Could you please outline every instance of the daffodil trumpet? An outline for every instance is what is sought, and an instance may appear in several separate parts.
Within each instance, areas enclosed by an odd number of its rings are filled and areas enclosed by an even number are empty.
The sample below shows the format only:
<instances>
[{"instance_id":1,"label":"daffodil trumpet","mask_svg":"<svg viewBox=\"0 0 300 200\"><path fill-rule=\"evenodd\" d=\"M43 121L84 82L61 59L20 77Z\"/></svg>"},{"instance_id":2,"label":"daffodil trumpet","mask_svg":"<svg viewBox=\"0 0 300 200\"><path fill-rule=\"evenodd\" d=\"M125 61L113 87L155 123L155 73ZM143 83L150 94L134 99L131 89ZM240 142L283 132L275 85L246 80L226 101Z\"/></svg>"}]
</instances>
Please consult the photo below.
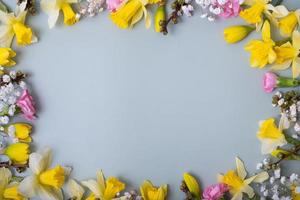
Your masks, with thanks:
<instances>
[{"instance_id":1,"label":"daffodil trumpet","mask_svg":"<svg viewBox=\"0 0 300 200\"><path fill-rule=\"evenodd\" d=\"M242 40L248 36L254 29L255 31L255 27L251 26L243 25L235 25L237 26L232 26L225 28L223 32L224 38L225 41L230 44L236 43Z\"/></svg>"},{"instance_id":2,"label":"daffodil trumpet","mask_svg":"<svg viewBox=\"0 0 300 200\"><path fill-rule=\"evenodd\" d=\"M263 81L263 87L265 92L269 93L273 91L274 89L279 88L291 87L295 87L300 85L300 81L296 79L292 78L285 77L276 75L277 74L270 72L268 72L264 74Z\"/></svg>"}]
</instances>

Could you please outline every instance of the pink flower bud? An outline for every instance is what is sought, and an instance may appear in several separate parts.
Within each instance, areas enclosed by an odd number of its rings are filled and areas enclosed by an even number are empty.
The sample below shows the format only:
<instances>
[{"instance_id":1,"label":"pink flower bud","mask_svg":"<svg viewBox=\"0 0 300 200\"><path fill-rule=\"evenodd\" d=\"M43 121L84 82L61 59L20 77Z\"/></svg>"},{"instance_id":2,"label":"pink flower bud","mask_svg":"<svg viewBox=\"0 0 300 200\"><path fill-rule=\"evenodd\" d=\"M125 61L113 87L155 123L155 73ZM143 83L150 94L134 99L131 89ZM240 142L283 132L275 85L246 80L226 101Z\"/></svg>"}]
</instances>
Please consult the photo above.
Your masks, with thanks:
<instances>
[{"instance_id":1,"label":"pink flower bud","mask_svg":"<svg viewBox=\"0 0 300 200\"><path fill-rule=\"evenodd\" d=\"M34 102L32 97L27 89L25 89L22 94L20 98L19 98L17 102L17 106L20 107L21 110L25 119L29 120L33 120L37 117L35 117L36 111L34 106Z\"/></svg>"},{"instance_id":2,"label":"pink flower bud","mask_svg":"<svg viewBox=\"0 0 300 200\"><path fill-rule=\"evenodd\" d=\"M226 193L229 189L227 185L223 183L218 183L220 184L215 184L205 188L204 192L203 193L203 199L206 200L217 200L221 198L223 195L224 197L225 191Z\"/></svg>"},{"instance_id":3,"label":"pink flower bud","mask_svg":"<svg viewBox=\"0 0 300 200\"><path fill-rule=\"evenodd\" d=\"M277 75L271 72L267 72L267 74L266 72L263 78L263 83L264 91L268 93L272 92L277 86Z\"/></svg>"},{"instance_id":4,"label":"pink flower bud","mask_svg":"<svg viewBox=\"0 0 300 200\"><path fill-rule=\"evenodd\" d=\"M124 0L106 0L107 7L110 12L115 12L121 5L123 1Z\"/></svg>"}]
</instances>

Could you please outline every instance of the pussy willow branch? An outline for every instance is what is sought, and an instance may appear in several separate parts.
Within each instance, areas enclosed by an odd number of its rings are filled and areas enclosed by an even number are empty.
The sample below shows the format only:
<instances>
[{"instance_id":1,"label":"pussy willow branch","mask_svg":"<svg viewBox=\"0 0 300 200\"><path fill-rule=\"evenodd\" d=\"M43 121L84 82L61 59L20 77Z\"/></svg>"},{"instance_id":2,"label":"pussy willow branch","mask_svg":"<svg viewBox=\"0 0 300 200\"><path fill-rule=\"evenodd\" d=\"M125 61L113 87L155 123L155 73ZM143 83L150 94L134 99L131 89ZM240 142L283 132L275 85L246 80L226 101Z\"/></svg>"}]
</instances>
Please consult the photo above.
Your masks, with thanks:
<instances>
[{"instance_id":1,"label":"pussy willow branch","mask_svg":"<svg viewBox=\"0 0 300 200\"><path fill-rule=\"evenodd\" d=\"M9 161L5 161L7 162L0 162L0 168L8 168L12 167L17 169L16 170L20 171L24 171L24 168L25 170L28 166L28 164L14 164Z\"/></svg>"}]
</instances>

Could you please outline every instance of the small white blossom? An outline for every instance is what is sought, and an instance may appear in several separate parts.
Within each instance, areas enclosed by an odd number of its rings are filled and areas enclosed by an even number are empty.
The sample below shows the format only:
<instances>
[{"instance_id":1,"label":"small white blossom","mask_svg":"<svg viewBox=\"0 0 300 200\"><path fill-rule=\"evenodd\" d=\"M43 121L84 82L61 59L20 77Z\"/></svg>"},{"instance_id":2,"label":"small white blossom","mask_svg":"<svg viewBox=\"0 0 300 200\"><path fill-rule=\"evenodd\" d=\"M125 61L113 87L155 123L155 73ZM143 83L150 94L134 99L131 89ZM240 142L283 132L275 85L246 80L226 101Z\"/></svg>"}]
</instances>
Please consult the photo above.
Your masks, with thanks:
<instances>
[{"instance_id":1,"label":"small white blossom","mask_svg":"<svg viewBox=\"0 0 300 200\"><path fill-rule=\"evenodd\" d=\"M283 105L284 101L284 99L282 97L278 102L279 107L280 106Z\"/></svg>"},{"instance_id":2,"label":"small white blossom","mask_svg":"<svg viewBox=\"0 0 300 200\"><path fill-rule=\"evenodd\" d=\"M15 79L16 77L16 71L10 71L10 73L9 74L12 79Z\"/></svg>"},{"instance_id":3,"label":"small white blossom","mask_svg":"<svg viewBox=\"0 0 300 200\"><path fill-rule=\"evenodd\" d=\"M281 177L281 170L282 169L278 168L274 170L274 178L277 179Z\"/></svg>"},{"instance_id":4,"label":"small white blossom","mask_svg":"<svg viewBox=\"0 0 300 200\"><path fill-rule=\"evenodd\" d=\"M263 158L263 164L266 165L270 164L270 159L269 158L265 158L264 160Z\"/></svg>"},{"instance_id":5,"label":"small white blossom","mask_svg":"<svg viewBox=\"0 0 300 200\"><path fill-rule=\"evenodd\" d=\"M0 123L3 124L8 124L9 120L9 117L7 116L0 116Z\"/></svg>"},{"instance_id":6,"label":"small white blossom","mask_svg":"<svg viewBox=\"0 0 300 200\"><path fill-rule=\"evenodd\" d=\"M290 176L290 182L292 182L292 183L298 180L298 174L292 173Z\"/></svg>"},{"instance_id":7,"label":"small white blossom","mask_svg":"<svg viewBox=\"0 0 300 200\"><path fill-rule=\"evenodd\" d=\"M270 180L269 180L272 185L275 181L275 178L274 177L270 177Z\"/></svg>"},{"instance_id":8,"label":"small white blossom","mask_svg":"<svg viewBox=\"0 0 300 200\"><path fill-rule=\"evenodd\" d=\"M9 75L6 74L2 76L2 78L3 82L8 83L12 80L11 79Z\"/></svg>"},{"instance_id":9,"label":"small white blossom","mask_svg":"<svg viewBox=\"0 0 300 200\"><path fill-rule=\"evenodd\" d=\"M10 125L7 130L8 131L8 135L12 138L15 138L15 133L16 131L15 126L11 125Z\"/></svg>"},{"instance_id":10,"label":"small white blossom","mask_svg":"<svg viewBox=\"0 0 300 200\"><path fill-rule=\"evenodd\" d=\"M266 190L263 192L263 196L267 197L269 193L268 190Z\"/></svg>"},{"instance_id":11,"label":"small white blossom","mask_svg":"<svg viewBox=\"0 0 300 200\"><path fill-rule=\"evenodd\" d=\"M192 15L193 10L194 10L193 6L189 4L190 5L183 5L181 8L183 12L186 16L191 17Z\"/></svg>"},{"instance_id":12,"label":"small white blossom","mask_svg":"<svg viewBox=\"0 0 300 200\"><path fill-rule=\"evenodd\" d=\"M286 177L284 176L282 176L280 180L281 184L285 185L284 184L286 183Z\"/></svg>"}]
</instances>

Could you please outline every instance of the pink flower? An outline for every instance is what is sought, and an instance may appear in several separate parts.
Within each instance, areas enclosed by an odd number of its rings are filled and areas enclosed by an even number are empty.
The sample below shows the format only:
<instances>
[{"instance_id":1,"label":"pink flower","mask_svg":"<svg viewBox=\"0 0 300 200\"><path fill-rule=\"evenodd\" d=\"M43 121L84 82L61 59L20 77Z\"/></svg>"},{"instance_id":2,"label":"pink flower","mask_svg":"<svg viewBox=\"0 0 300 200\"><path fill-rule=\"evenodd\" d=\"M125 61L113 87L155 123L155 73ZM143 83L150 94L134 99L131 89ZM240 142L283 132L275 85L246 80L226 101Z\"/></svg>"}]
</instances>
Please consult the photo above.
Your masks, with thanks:
<instances>
[{"instance_id":1,"label":"pink flower","mask_svg":"<svg viewBox=\"0 0 300 200\"><path fill-rule=\"evenodd\" d=\"M225 4L221 5L219 3L219 7L220 6L222 10L218 16L224 19L226 19L232 17L237 17L239 14L241 10L240 4L239 0L227 0L227 2Z\"/></svg>"},{"instance_id":2,"label":"pink flower","mask_svg":"<svg viewBox=\"0 0 300 200\"><path fill-rule=\"evenodd\" d=\"M22 94L20 98L19 98L16 105L20 107L22 112L25 119L29 120L33 120L37 117L35 117L36 111L34 106L34 102L32 97L27 89L25 89Z\"/></svg>"},{"instance_id":3,"label":"pink flower","mask_svg":"<svg viewBox=\"0 0 300 200\"><path fill-rule=\"evenodd\" d=\"M277 80L278 76L275 74L271 72L268 72L264 74L263 81L263 87L265 92L269 93L273 91L277 86Z\"/></svg>"},{"instance_id":4,"label":"pink flower","mask_svg":"<svg viewBox=\"0 0 300 200\"><path fill-rule=\"evenodd\" d=\"M115 12L121 5L123 1L124 0L106 0L107 7L110 12Z\"/></svg>"},{"instance_id":5,"label":"pink flower","mask_svg":"<svg viewBox=\"0 0 300 200\"><path fill-rule=\"evenodd\" d=\"M229 189L227 185L223 183L218 183L220 184L215 184L205 188L204 192L203 193L203 199L206 200L217 200L221 198Z\"/></svg>"}]
</instances>

